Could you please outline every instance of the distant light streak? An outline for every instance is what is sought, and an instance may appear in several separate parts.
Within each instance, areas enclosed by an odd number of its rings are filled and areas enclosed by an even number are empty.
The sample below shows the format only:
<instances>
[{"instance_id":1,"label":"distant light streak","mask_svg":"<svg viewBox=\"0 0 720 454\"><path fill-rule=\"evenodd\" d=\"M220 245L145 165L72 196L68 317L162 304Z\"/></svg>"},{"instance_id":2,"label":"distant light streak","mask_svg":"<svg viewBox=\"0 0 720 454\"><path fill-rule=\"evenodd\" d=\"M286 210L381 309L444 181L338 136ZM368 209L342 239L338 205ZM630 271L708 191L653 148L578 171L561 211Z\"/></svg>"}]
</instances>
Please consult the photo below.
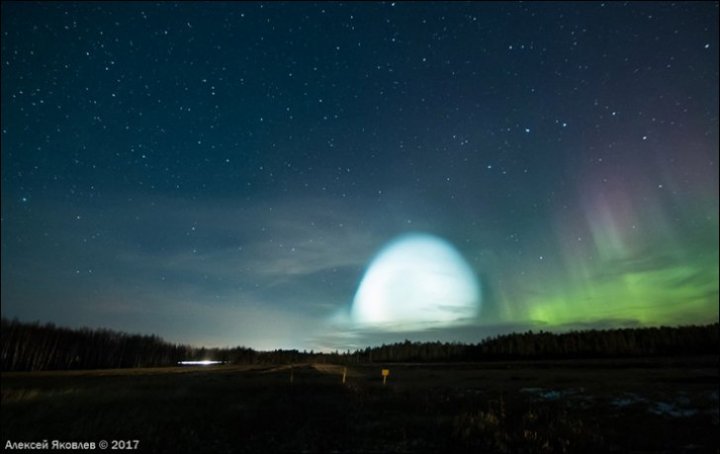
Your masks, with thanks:
<instances>
[{"instance_id":1,"label":"distant light streak","mask_svg":"<svg viewBox=\"0 0 720 454\"><path fill-rule=\"evenodd\" d=\"M210 365L221 364L225 362L221 361L201 360L203 361L179 361L178 364L181 365L186 366L199 365L203 366Z\"/></svg>"}]
</instances>

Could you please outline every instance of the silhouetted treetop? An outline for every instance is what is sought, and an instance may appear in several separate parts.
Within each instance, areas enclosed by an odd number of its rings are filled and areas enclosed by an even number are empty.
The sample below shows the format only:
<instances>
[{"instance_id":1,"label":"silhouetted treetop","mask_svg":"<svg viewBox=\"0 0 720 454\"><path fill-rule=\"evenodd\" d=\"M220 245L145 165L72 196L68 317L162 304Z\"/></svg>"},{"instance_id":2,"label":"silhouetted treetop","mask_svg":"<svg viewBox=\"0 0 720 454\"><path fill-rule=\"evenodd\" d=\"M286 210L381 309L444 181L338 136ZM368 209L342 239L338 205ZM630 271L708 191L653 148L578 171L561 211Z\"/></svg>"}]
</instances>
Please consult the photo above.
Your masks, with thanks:
<instances>
[{"instance_id":1,"label":"silhouetted treetop","mask_svg":"<svg viewBox=\"0 0 720 454\"><path fill-rule=\"evenodd\" d=\"M172 366L183 360L214 360L238 364L266 363L273 364L308 362L366 363L377 362L441 362L536 359L606 358L719 354L719 323L702 326L662 327L575 331L558 334L543 331L507 334L488 338L476 344L432 342L403 342L341 353L336 352L327 354L294 350L279 350L260 352L245 347L223 348L199 348L187 345L172 344L155 335L130 334L104 329L74 329L58 327L53 324L26 323L2 318L2 371L54 370Z\"/></svg>"}]
</instances>

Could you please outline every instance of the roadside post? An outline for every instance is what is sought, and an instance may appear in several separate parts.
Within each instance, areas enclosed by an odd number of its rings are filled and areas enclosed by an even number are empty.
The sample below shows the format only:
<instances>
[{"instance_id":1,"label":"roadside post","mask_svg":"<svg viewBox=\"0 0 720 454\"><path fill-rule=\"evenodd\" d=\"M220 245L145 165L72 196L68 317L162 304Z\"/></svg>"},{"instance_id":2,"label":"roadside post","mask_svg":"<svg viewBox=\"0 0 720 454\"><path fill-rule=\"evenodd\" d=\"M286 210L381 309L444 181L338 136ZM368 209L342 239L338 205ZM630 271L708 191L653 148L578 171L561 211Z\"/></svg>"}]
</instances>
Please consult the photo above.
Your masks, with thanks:
<instances>
[{"instance_id":1,"label":"roadside post","mask_svg":"<svg viewBox=\"0 0 720 454\"><path fill-rule=\"evenodd\" d=\"M345 384L346 382L347 366L343 368L342 383Z\"/></svg>"}]
</instances>

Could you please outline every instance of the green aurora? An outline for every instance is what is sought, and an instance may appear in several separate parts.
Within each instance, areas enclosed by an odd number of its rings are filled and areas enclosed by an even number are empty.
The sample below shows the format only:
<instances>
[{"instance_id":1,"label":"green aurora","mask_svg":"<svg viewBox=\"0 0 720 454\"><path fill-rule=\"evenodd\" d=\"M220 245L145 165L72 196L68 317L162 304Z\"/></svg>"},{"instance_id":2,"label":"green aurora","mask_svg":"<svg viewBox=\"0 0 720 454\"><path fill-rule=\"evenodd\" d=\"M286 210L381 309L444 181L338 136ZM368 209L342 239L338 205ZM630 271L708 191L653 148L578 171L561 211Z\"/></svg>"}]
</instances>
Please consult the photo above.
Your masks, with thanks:
<instances>
[{"instance_id":1,"label":"green aurora","mask_svg":"<svg viewBox=\"0 0 720 454\"><path fill-rule=\"evenodd\" d=\"M516 321L525 317L529 323L549 327L567 325L628 322L645 326L691 324L702 324L718 319L718 225L717 200L707 196L706 191L718 185L708 178L701 194L675 194L674 198L663 198L663 183L644 188L635 186L632 191L620 184L614 190L594 187L591 196L583 201L584 215L584 225L562 229L561 225L573 225L569 222L557 222L556 231L562 231L558 238L572 238L559 247L560 257L552 272L546 273L541 269L532 281L536 283L523 301L524 314L513 314ZM587 237L569 233L573 231L587 231Z\"/></svg>"}]
</instances>

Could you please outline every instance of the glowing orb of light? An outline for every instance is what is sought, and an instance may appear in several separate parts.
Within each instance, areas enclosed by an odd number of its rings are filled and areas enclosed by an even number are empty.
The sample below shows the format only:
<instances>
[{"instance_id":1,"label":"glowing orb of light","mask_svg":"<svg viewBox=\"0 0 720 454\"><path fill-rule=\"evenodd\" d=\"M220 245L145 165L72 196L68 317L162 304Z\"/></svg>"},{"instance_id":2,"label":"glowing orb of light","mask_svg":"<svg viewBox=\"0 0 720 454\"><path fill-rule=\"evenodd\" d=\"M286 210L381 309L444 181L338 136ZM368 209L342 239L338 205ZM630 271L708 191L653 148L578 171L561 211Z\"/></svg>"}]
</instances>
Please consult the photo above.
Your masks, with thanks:
<instances>
[{"instance_id":1,"label":"glowing orb of light","mask_svg":"<svg viewBox=\"0 0 720 454\"><path fill-rule=\"evenodd\" d=\"M480 287L471 268L456 249L443 239L431 235L415 233L402 236L389 244L374 258L360 283L353 302L352 313L353 320L359 324L398 330L411 330L423 327L446 326L476 316L481 303Z\"/></svg>"}]
</instances>

